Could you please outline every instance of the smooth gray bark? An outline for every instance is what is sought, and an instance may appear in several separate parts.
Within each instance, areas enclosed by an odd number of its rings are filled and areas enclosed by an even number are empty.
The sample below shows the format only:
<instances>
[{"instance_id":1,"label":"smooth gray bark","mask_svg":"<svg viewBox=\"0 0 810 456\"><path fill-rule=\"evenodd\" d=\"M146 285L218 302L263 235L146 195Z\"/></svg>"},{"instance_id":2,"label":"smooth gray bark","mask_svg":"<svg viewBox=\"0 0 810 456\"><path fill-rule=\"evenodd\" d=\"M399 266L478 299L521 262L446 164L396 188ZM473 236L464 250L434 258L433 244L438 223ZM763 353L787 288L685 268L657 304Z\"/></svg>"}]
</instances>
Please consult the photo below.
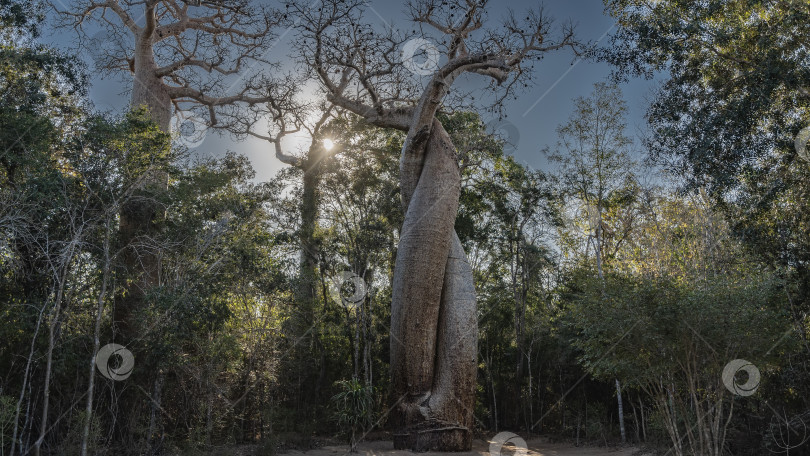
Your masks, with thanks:
<instances>
[{"instance_id":1,"label":"smooth gray bark","mask_svg":"<svg viewBox=\"0 0 810 456\"><path fill-rule=\"evenodd\" d=\"M392 398L397 403L389 417L394 429L395 448L416 450L463 451L471 448L474 399L476 378L477 332L476 303L472 271L454 227L460 193L460 173L454 146L440 122L433 118L427 141L423 139L426 132L416 133L414 141L424 144L415 148L406 142L401 163L403 204L406 213L398 248L394 274L392 310L391 350ZM419 156L425 157L419 170Z\"/></svg>"}]
</instances>

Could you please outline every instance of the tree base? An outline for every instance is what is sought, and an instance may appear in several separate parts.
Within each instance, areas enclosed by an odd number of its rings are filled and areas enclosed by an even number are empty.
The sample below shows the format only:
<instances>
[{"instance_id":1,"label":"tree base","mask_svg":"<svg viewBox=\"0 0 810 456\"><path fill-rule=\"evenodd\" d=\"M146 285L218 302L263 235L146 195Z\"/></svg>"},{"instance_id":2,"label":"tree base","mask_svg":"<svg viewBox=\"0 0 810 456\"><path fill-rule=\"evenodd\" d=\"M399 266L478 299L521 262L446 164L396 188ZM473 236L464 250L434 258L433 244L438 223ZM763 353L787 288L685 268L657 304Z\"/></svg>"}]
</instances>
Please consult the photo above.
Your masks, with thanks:
<instances>
[{"instance_id":1,"label":"tree base","mask_svg":"<svg viewBox=\"0 0 810 456\"><path fill-rule=\"evenodd\" d=\"M470 451L472 446L472 432L468 429L463 427L442 425L434 422L434 426L428 426L424 424L416 428L409 430L401 430L392 434L395 449L400 450L408 450L416 452L438 451L445 452L455 452Z\"/></svg>"}]
</instances>

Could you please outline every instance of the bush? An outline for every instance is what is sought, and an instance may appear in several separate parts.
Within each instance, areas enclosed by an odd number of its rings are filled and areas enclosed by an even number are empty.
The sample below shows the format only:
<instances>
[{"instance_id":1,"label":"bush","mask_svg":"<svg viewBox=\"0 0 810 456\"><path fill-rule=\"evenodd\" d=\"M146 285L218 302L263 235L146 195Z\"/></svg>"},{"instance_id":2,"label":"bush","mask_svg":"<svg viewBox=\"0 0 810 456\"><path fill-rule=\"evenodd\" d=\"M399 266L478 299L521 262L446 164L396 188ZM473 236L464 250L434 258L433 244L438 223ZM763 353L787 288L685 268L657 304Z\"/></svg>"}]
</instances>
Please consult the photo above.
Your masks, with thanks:
<instances>
[{"instance_id":1,"label":"bush","mask_svg":"<svg viewBox=\"0 0 810 456\"><path fill-rule=\"evenodd\" d=\"M371 430L374 424L375 410L375 400L374 387L370 385L363 385L356 379L338 381L335 385L341 390L331 398L336 410L334 416L339 427L347 430L348 439L352 452L356 451L358 440L357 434L360 429Z\"/></svg>"}]
</instances>

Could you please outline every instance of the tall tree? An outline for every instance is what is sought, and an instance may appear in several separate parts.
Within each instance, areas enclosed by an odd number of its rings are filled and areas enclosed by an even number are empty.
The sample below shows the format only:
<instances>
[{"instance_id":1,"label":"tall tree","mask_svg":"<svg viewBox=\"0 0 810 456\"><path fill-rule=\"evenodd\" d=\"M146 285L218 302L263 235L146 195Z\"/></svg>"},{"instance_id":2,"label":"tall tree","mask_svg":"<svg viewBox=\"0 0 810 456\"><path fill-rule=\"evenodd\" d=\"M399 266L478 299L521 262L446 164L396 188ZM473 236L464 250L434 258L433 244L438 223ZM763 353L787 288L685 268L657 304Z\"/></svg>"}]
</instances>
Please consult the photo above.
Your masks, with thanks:
<instances>
[{"instance_id":1,"label":"tall tree","mask_svg":"<svg viewBox=\"0 0 810 456\"><path fill-rule=\"evenodd\" d=\"M251 136L270 142L276 158L283 163L302 171L302 194L299 206L300 222L298 235L300 246L299 274L296 297L311 314L317 292L317 267L319 259L319 251L316 233L320 199L318 188L323 176L325 160L336 151L334 137L330 132L329 121L335 117L335 107L329 103L313 103L302 98L299 88L305 81L288 76L283 83L271 84L267 89L271 97L266 103L258 103L249 107L251 115L234 119L235 124L232 130L242 136ZM289 145L285 145L284 140L292 135L302 133L307 134L310 143L303 154L291 151Z\"/></svg>"},{"instance_id":2,"label":"tall tree","mask_svg":"<svg viewBox=\"0 0 810 456\"><path fill-rule=\"evenodd\" d=\"M205 124L222 128L234 127L246 110L237 108L272 101L272 84L259 70L274 36L273 32L279 18L264 7L250 0L222 2L198 2L171 0L82 0L67 7L61 2L54 2L54 7L67 25L75 28L81 37L85 37L87 23L94 22L104 30L103 40L91 40L89 44L102 48L99 69L103 74L125 73L132 76L131 103L132 107L145 106L162 132L170 133L173 110L197 110L206 120ZM137 277L120 297L116 307L116 319L125 342L133 337L135 312L142 307L147 291L160 283L159 256L146 243L160 231L163 209L157 204L153 194L166 189L166 172L157 169L152 178L144 183L141 195L122 207L119 228L121 242L132 246L123 259L124 267Z\"/></svg>"},{"instance_id":3,"label":"tall tree","mask_svg":"<svg viewBox=\"0 0 810 456\"><path fill-rule=\"evenodd\" d=\"M627 107L617 86L598 82L591 96L575 98L575 111L566 123L558 128L559 141L557 147L549 155L550 160L561 165L558 174L565 207L577 209L568 214L571 223L565 226L567 233L563 234L564 244L587 259L592 248L599 278L604 275L605 259L614 255L629 234L632 223L615 216L618 209L632 202L636 188L633 160L630 155L631 140L625 133ZM576 233L578 225L585 233ZM584 234L584 243L578 238L580 234Z\"/></svg>"},{"instance_id":4,"label":"tall tree","mask_svg":"<svg viewBox=\"0 0 810 456\"><path fill-rule=\"evenodd\" d=\"M704 188L717 207L723 209L736 237L791 278L787 303L805 347L810 347L807 322L810 308L810 167L800 153L807 138L799 135L810 123L810 4L807 0L736 0L686 1L606 0L607 11L617 19L620 27L612 48L603 54L623 70L647 73L662 71L669 74L646 114L653 134L647 144L653 160L685 177L688 188ZM793 375L808 378L807 361L794 364Z\"/></svg>"},{"instance_id":5,"label":"tall tree","mask_svg":"<svg viewBox=\"0 0 810 456\"><path fill-rule=\"evenodd\" d=\"M249 106L250 115L236 119L232 130L240 136L250 136L264 140L270 143L278 160L300 172L301 192L298 204L298 218L297 235L299 251L298 272L295 288L295 295L299 309L295 317L288 321L290 334L297 338L296 350L310 350L299 358L315 360L314 364L302 363L298 365L301 390L315 390L315 395L304 395L304 411L307 415L314 408L308 404L322 403L321 394L325 377L326 352L319 329L316 313L319 283L319 265L321 261L321 251L318 233L321 199L321 186L327 162L332 154L337 153L336 144L329 123L335 116L335 107L327 102L313 102L302 95L300 88L306 82L288 75L282 83L270 85L267 89L272 98L266 102ZM308 136L309 143L302 152L291 150L290 143L284 141L294 135L303 133ZM306 340L313 343L300 343Z\"/></svg>"},{"instance_id":6,"label":"tall tree","mask_svg":"<svg viewBox=\"0 0 810 456\"><path fill-rule=\"evenodd\" d=\"M740 174L772 172L797 158L792 146L796 134L810 122L808 111L810 99L810 68L807 63L810 38L810 6L806 0L733 0L689 1L605 0L606 9L621 25L611 47L602 55L626 72L648 74L661 70L669 75L648 114L656 134L650 144L653 154L674 169L690 170L691 183L705 184L711 193L733 191L740 187ZM777 148L784 148L788 154L782 158L773 156Z\"/></svg>"},{"instance_id":7,"label":"tall tree","mask_svg":"<svg viewBox=\"0 0 810 456\"><path fill-rule=\"evenodd\" d=\"M563 183L562 191L568 199L576 202L587 226L585 246L585 257L587 260L589 248L593 247L598 277L601 281L605 278L604 265L606 252L613 256L630 234L632 227L632 206L636 185L629 150L632 141L625 135L625 119L627 108L618 86L604 83L596 83L594 92L588 97L580 97L575 100L575 111L567 123L558 128L560 139L559 148L549 156L551 160L561 164L560 177ZM615 378L619 422L622 442L626 442L620 380ZM615 230L610 229L605 219L610 210L619 223ZM615 217L624 211L626 217ZM606 238L611 238L609 246Z\"/></svg>"},{"instance_id":8,"label":"tall tree","mask_svg":"<svg viewBox=\"0 0 810 456\"><path fill-rule=\"evenodd\" d=\"M573 31L565 27L559 37L553 36L551 22L540 10L527 13L523 22L511 15L501 27L485 27L485 1L469 0L440 1L420 0L407 3L412 21L441 35L445 61L430 69L434 46L425 40L428 35L400 34L390 30L379 32L361 21L362 1L328 0L315 10L304 1L291 5L300 20L301 55L326 92L329 101L368 120L372 124L407 132L400 163L401 198L405 219L400 233L393 282L391 328L391 413L388 422L393 426L395 447L416 450L470 450L476 373L476 305L472 271L454 228L461 182L455 147L436 114L444 106L472 104L472 95L451 91L454 82L463 74L472 73L488 77L494 85L501 85L504 91L491 91L496 106L531 76L527 62L553 50L574 47ZM429 75L423 88L407 70L415 66L407 52L422 48L430 58L417 72ZM390 58L402 46L405 62Z\"/></svg>"}]
</instances>

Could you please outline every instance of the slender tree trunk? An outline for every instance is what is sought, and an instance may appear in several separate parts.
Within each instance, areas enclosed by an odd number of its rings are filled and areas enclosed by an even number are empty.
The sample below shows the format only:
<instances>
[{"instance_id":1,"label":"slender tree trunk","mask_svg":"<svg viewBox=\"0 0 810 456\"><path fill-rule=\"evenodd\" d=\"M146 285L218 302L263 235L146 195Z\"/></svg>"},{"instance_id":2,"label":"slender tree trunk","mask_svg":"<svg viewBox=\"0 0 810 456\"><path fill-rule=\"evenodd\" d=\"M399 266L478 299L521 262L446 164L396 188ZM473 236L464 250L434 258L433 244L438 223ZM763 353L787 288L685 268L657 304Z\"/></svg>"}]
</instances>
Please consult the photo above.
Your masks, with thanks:
<instances>
[{"instance_id":1,"label":"slender tree trunk","mask_svg":"<svg viewBox=\"0 0 810 456\"><path fill-rule=\"evenodd\" d=\"M516 352L515 367L515 379L513 385L511 410L512 414L512 425L516 430L520 424L520 416L523 402L522 397L522 381L524 374L524 361L523 359L525 350L524 337L526 302L525 276L526 272L521 262L521 240L515 240L514 245L513 258L511 262L511 274L514 304L514 317ZM515 229L512 234L520 239L519 230Z\"/></svg>"},{"instance_id":2,"label":"slender tree trunk","mask_svg":"<svg viewBox=\"0 0 810 456\"><path fill-rule=\"evenodd\" d=\"M532 388L532 374L531 355L532 355L534 339L533 338L531 343L530 343L527 355L527 365L528 379L527 383L528 389L528 401L527 399L528 407L527 421L525 424L525 428L527 432L531 433L531 425L534 421L533 416L533 400L534 400Z\"/></svg>"},{"instance_id":3,"label":"slender tree trunk","mask_svg":"<svg viewBox=\"0 0 810 456\"><path fill-rule=\"evenodd\" d=\"M640 400L639 402L642 427L642 433L643 441L645 442L647 441L646 426L646 420L644 412L644 405L642 401Z\"/></svg>"},{"instance_id":4,"label":"slender tree trunk","mask_svg":"<svg viewBox=\"0 0 810 456\"><path fill-rule=\"evenodd\" d=\"M622 443L626 443L626 434L624 420L623 405L621 393L621 388L620 383L618 379L615 380L617 394L618 408L618 414L620 430L621 438Z\"/></svg>"},{"instance_id":5,"label":"slender tree trunk","mask_svg":"<svg viewBox=\"0 0 810 456\"><path fill-rule=\"evenodd\" d=\"M302 198L300 206L301 218L301 224L299 236L301 251L299 270L299 278L298 297L301 304L307 306L307 311L313 311L310 307L314 306L317 284L316 268L318 263L319 249L315 235L317 221L319 200L317 192L320 179L322 151L320 146L313 144L302 167L304 173L303 178Z\"/></svg>"},{"instance_id":6,"label":"slender tree trunk","mask_svg":"<svg viewBox=\"0 0 810 456\"><path fill-rule=\"evenodd\" d=\"M365 384L367 387L372 385L372 363L370 350L371 346L369 322L370 318L370 300L366 296L361 303L360 309L362 312L363 346L363 356L364 376Z\"/></svg>"},{"instance_id":7,"label":"slender tree trunk","mask_svg":"<svg viewBox=\"0 0 810 456\"><path fill-rule=\"evenodd\" d=\"M48 306L46 302L39 311L37 322L32 339L24 373L22 386L20 391L20 395L15 408L15 413L14 424L12 434L12 440L10 454L12 456L14 455L18 436L20 411L23 400L25 396L25 392L34 355L37 338L45 310ZM20 442L21 451L22 453L22 442Z\"/></svg>"},{"instance_id":8,"label":"slender tree trunk","mask_svg":"<svg viewBox=\"0 0 810 456\"><path fill-rule=\"evenodd\" d=\"M205 386L207 399L206 404L206 426L205 443L207 447L210 447L213 427L214 391L214 382L213 377L214 375L213 360L209 359L206 363L205 374L206 385ZM209 333L209 342L213 340L213 335Z\"/></svg>"},{"instance_id":9,"label":"slender tree trunk","mask_svg":"<svg viewBox=\"0 0 810 456\"><path fill-rule=\"evenodd\" d=\"M498 431L497 406L496 397L492 375L491 366L492 358L491 349L487 351L486 368L488 386L490 401L490 424L493 430L497 433Z\"/></svg>"},{"instance_id":10,"label":"slender tree trunk","mask_svg":"<svg viewBox=\"0 0 810 456\"><path fill-rule=\"evenodd\" d=\"M93 347L90 358L89 375L89 381L87 391L87 398L85 410L85 420L82 433L81 452L81 456L86 456L88 449L88 443L92 418L95 380L96 356L100 346L100 331L102 315L105 301L107 298L107 292L112 264L110 256L111 220L107 220L103 247L104 257L104 264L103 268L101 289L97 301L94 332Z\"/></svg>"},{"instance_id":11,"label":"slender tree trunk","mask_svg":"<svg viewBox=\"0 0 810 456\"><path fill-rule=\"evenodd\" d=\"M293 324L292 332L297 337L304 337L307 331L312 331L309 336L310 344L301 344L301 349L320 349L321 357L312 350L305 358L313 360L311 373L318 372L324 368L322 360L319 370L316 363L323 359L323 349L319 341L318 328L314 327L317 288L318 284L317 269L319 257L319 248L316 236L319 200L318 187L321 180L322 160L326 153L319 141L313 138L313 142L308 151L306 158L296 165L303 171L302 188L302 199L299 207L301 222L298 235L300 248L298 283L296 289L296 300L300 309L300 316ZM313 388L316 394L304 395L303 399L306 410L311 410L310 404L320 402L321 380L324 376L307 375L304 381L307 388ZM355 353L355 372L357 358Z\"/></svg>"},{"instance_id":12,"label":"slender tree trunk","mask_svg":"<svg viewBox=\"0 0 810 456\"><path fill-rule=\"evenodd\" d=\"M426 141L416 152L417 156L408 156L409 146L404 146L401 164L401 182L405 217L397 253L393 284L391 339L392 402L398 403L391 415L395 448L417 451L469 451L471 447L474 398L476 379L477 331L475 292L471 269L460 241L454 230L460 192L460 173L454 146L440 122L434 118Z\"/></svg>"},{"instance_id":13,"label":"slender tree trunk","mask_svg":"<svg viewBox=\"0 0 810 456\"><path fill-rule=\"evenodd\" d=\"M61 289L57 295L54 310L49 326L49 343L46 358L46 362L43 398L42 413L39 436L34 444L34 456L40 456L41 447L44 441L48 426L49 401L50 397L50 381L52 372L53 358L53 351L56 337L55 332L59 322L61 306Z\"/></svg>"},{"instance_id":14,"label":"slender tree trunk","mask_svg":"<svg viewBox=\"0 0 810 456\"><path fill-rule=\"evenodd\" d=\"M80 233L73 238L61 266L61 273L57 278L57 288L55 292L53 314L49 323L49 331L48 348L46 358L45 376L43 390L43 396L42 415L39 436L34 444L34 456L40 456L41 447L44 441L48 428L49 398L50 400L50 382L52 373L53 361L53 352L56 342L57 335L56 333L60 320L64 293L68 278L68 273L79 241Z\"/></svg>"},{"instance_id":15,"label":"slender tree trunk","mask_svg":"<svg viewBox=\"0 0 810 456\"><path fill-rule=\"evenodd\" d=\"M355 311L355 323L354 327L353 348L353 379L359 381L359 377L360 361L359 357L360 347L360 333L361 317L359 309L358 311ZM346 310L351 318L351 310Z\"/></svg>"},{"instance_id":16,"label":"slender tree trunk","mask_svg":"<svg viewBox=\"0 0 810 456\"><path fill-rule=\"evenodd\" d=\"M163 385L164 381L164 376L163 372L158 372L154 384L152 397L150 403L150 417L148 435L148 443L151 454L158 454L163 438L162 428L161 409Z\"/></svg>"},{"instance_id":17,"label":"slender tree trunk","mask_svg":"<svg viewBox=\"0 0 810 456\"><path fill-rule=\"evenodd\" d=\"M207 447L210 447L212 442L213 420L214 396L213 391L208 391L207 395L206 416L206 432L205 443Z\"/></svg>"}]
</instances>

